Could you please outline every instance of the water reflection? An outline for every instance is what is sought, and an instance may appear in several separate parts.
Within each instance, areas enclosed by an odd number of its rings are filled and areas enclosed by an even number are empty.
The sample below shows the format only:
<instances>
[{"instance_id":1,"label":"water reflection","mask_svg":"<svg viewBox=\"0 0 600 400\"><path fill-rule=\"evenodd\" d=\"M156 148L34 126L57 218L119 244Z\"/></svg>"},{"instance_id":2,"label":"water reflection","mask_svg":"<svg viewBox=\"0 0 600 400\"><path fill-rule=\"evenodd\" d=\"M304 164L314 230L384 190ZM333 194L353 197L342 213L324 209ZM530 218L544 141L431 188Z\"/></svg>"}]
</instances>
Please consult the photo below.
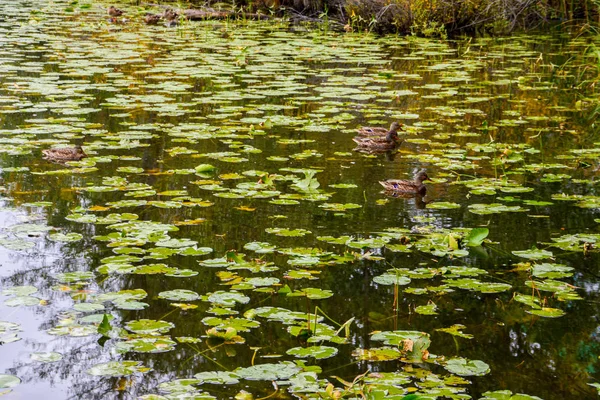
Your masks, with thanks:
<instances>
[{"instance_id":1,"label":"water reflection","mask_svg":"<svg viewBox=\"0 0 600 400\"><path fill-rule=\"evenodd\" d=\"M0 126L2 182L0 273L2 289L31 285L36 289L37 305L11 307L7 295L0 303L1 320L19 324L18 340L3 343L0 371L22 379L9 396L23 399L43 394L51 398L131 398L161 391L159 384L207 371L230 371L255 364L294 360L285 352L302 344L282 323L259 318L260 327L238 332L245 344L217 344L207 341L207 317L242 318L245 311L268 306L309 313L317 306L340 325L354 318L346 344L335 345L339 352L334 358L306 362L323 368L320 379L334 375L350 381L367 370L387 372L411 369L401 361L357 361L353 349L381 347L370 338L373 331L412 330L431 334L430 354L485 361L493 372L486 376L469 378L468 393L476 399L487 390L507 389L544 398L593 398L595 390L586 384L596 381L598 252L583 253L580 240L571 249L548 247L558 236L582 234L590 244L596 240L598 209L595 198L563 200L557 194L595 196L596 137L571 87L586 43L557 36L517 36L509 38L444 41L313 32L291 33L284 24L203 22L172 29L145 26L138 22L117 26L105 23L99 11L56 1L52 13L49 4L0 5L6 20L2 25ZM153 353L118 352L117 344L133 333L120 330L129 322L142 319L167 320L176 326L166 335L178 342L173 351ZM397 153L358 154L351 139L359 125L387 125L393 119L407 124L405 141ZM436 179L424 197L385 196L378 180L409 177L422 166ZM184 288L205 297L218 291L241 291L250 302L229 307L207 301L190 301L197 309L181 309L158 294ZM462 289L443 275L454 267L480 268L482 281L511 284L513 289L499 293ZM101 362L137 360L153 370L128 377L94 377L85 372ZM261 398L274 392L271 382L245 380L237 385L200 385L218 399L232 397L243 388ZM81 143L90 156L75 164L57 165L42 159L42 151L56 145ZM464 239L454 228L488 227L490 242L459 255L441 251ZM224 257L233 248L242 259L272 262L277 271L202 266L199 261ZM392 268L437 270L433 278L415 277L399 290L373 280ZM526 263L556 262L575 269L571 278L536 277ZM81 318L109 312L117 334L100 346L95 325ZM544 307L561 309L567 314L559 318L537 318L513 293L531 296ZM293 291L310 288L333 291L333 296L323 301L276 294L285 284ZM134 306L99 300L104 293L144 289ZM575 286L583 301L539 287L545 278ZM534 247L552 250L553 258L541 262L518 258L511 252ZM475 339L456 338L435 329L461 324ZM178 239L196 241L195 248L211 247L211 254L186 255ZM31 352L62 353L62 359L49 364L31 360ZM279 249L272 254L243 249L248 242L268 242ZM62 282L59 273L91 271L93 278ZM247 279L276 277L282 285L250 287ZM280 236L265 231L269 228L312 231L304 236ZM177 226L177 230L137 226L131 221L152 221ZM421 364L420 374L449 375L439 365ZM552 71L572 54L577 60L561 76ZM516 212L486 213L491 205L523 207ZM75 311L74 306L100 302L106 309ZM421 315L414 309L434 303L437 315ZM161 268L173 268L196 276L168 276ZM151 273L135 273L140 265L158 268ZM71 242L60 234L79 233L82 239ZM198 171L200 164L212 164L216 170ZM114 220L96 223L112 213ZM201 338L199 344L180 338ZM348 237L348 241L318 239Z\"/></svg>"}]
</instances>

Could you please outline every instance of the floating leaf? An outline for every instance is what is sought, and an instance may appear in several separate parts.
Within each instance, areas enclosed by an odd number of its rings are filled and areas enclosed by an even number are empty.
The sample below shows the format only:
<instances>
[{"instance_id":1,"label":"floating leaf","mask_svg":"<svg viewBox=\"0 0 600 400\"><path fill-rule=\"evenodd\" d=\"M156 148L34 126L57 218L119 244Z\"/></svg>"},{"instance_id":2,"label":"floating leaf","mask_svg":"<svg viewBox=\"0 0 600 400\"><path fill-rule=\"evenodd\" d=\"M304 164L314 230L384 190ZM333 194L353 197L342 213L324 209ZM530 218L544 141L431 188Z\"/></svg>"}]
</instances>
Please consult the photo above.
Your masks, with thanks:
<instances>
[{"instance_id":1,"label":"floating leaf","mask_svg":"<svg viewBox=\"0 0 600 400\"><path fill-rule=\"evenodd\" d=\"M306 297L310 299L325 299L333 296L333 292L329 290L324 290L316 288L304 288L287 294L288 297Z\"/></svg>"},{"instance_id":2,"label":"floating leaf","mask_svg":"<svg viewBox=\"0 0 600 400\"><path fill-rule=\"evenodd\" d=\"M163 337L150 337L148 338L133 338L123 342L118 342L115 347L118 353L134 352L143 353L160 353L170 351L174 349L177 344L169 338Z\"/></svg>"},{"instance_id":3,"label":"floating leaf","mask_svg":"<svg viewBox=\"0 0 600 400\"><path fill-rule=\"evenodd\" d=\"M492 391L484 392L482 397L478 400L543 400L536 396L532 396L524 394L514 394L508 390L502 390L498 391Z\"/></svg>"},{"instance_id":4,"label":"floating leaf","mask_svg":"<svg viewBox=\"0 0 600 400\"><path fill-rule=\"evenodd\" d=\"M335 356L338 352L337 348L326 346L311 346L306 348L300 347L295 347L287 350L287 354L296 356L301 358L312 357L316 359L322 359L329 358Z\"/></svg>"},{"instance_id":5,"label":"floating leaf","mask_svg":"<svg viewBox=\"0 0 600 400\"><path fill-rule=\"evenodd\" d=\"M274 381L288 379L302 370L292 362L282 362L277 364L262 364L244 368L239 368L233 371L237 375L244 379L253 380L259 380Z\"/></svg>"},{"instance_id":6,"label":"floating leaf","mask_svg":"<svg viewBox=\"0 0 600 400\"><path fill-rule=\"evenodd\" d=\"M311 231L304 229L296 229L276 228L268 228L264 230L268 233L270 233L274 234L278 236L297 237L301 237L311 233Z\"/></svg>"},{"instance_id":7,"label":"floating leaf","mask_svg":"<svg viewBox=\"0 0 600 400\"><path fill-rule=\"evenodd\" d=\"M159 293L157 297L173 301L192 301L200 299L200 297L197 293L190 290L182 289L175 289L177 290L164 291Z\"/></svg>"},{"instance_id":8,"label":"floating leaf","mask_svg":"<svg viewBox=\"0 0 600 400\"><path fill-rule=\"evenodd\" d=\"M357 349L353 352L353 356L359 360L376 362L377 361L388 361L393 360L400 359L403 355L401 351L395 348L389 348L388 347L384 348Z\"/></svg>"},{"instance_id":9,"label":"floating leaf","mask_svg":"<svg viewBox=\"0 0 600 400\"><path fill-rule=\"evenodd\" d=\"M544 259L553 257L553 253L549 251L545 250L538 249L534 247L529 250L513 251L511 253L517 256L528 259L535 260Z\"/></svg>"},{"instance_id":10,"label":"floating leaf","mask_svg":"<svg viewBox=\"0 0 600 400\"><path fill-rule=\"evenodd\" d=\"M543 307L539 309L526 310L526 312L535 315L542 317L552 318L556 318L564 316L566 314L563 310L559 309L546 307Z\"/></svg>"},{"instance_id":11,"label":"floating leaf","mask_svg":"<svg viewBox=\"0 0 600 400\"><path fill-rule=\"evenodd\" d=\"M444 366L445 369L454 374L461 376L482 376L488 374L490 371L489 365L479 360L470 360L463 358L455 357L447 360Z\"/></svg>"},{"instance_id":12,"label":"floating leaf","mask_svg":"<svg viewBox=\"0 0 600 400\"><path fill-rule=\"evenodd\" d=\"M407 285L411 282L411 279L405 276L399 275L392 273L386 273L379 276L374 277L373 280L376 283L384 285L400 285L398 286Z\"/></svg>"},{"instance_id":13,"label":"floating leaf","mask_svg":"<svg viewBox=\"0 0 600 400\"><path fill-rule=\"evenodd\" d=\"M83 237L83 235L76 233L71 232L71 233L66 234L58 233L54 233L49 235L49 239L54 241L61 242L73 242L81 240Z\"/></svg>"},{"instance_id":14,"label":"floating leaf","mask_svg":"<svg viewBox=\"0 0 600 400\"><path fill-rule=\"evenodd\" d=\"M239 382L237 374L232 372L222 371L211 371L199 373L194 375L194 378L198 380L200 384L206 383L210 384L223 385L227 385L236 384Z\"/></svg>"},{"instance_id":15,"label":"floating leaf","mask_svg":"<svg viewBox=\"0 0 600 400\"><path fill-rule=\"evenodd\" d=\"M444 332L452 335L468 339L472 339L474 336L470 334L466 334L461 331L461 330L466 328L466 326L459 324L455 324L447 328L439 328L435 330L437 331Z\"/></svg>"},{"instance_id":16,"label":"floating leaf","mask_svg":"<svg viewBox=\"0 0 600 400\"><path fill-rule=\"evenodd\" d=\"M62 354L55 352L35 352L30 354L30 356L33 361L36 361L44 363L50 363L54 362L59 361L63 358Z\"/></svg>"},{"instance_id":17,"label":"floating leaf","mask_svg":"<svg viewBox=\"0 0 600 400\"><path fill-rule=\"evenodd\" d=\"M218 291L208 295L207 299L209 302L226 306L234 306L236 303L245 304L249 302L250 298L246 296L241 293L234 291L227 292L225 291Z\"/></svg>"},{"instance_id":18,"label":"floating leaf","mask_svg":"<svg viewBox=\"0 0 600 400\"><path fill-rule=\"evenodd\" d=\"M130 321L125 324L125 328L130 331L140 334L156 334L168 332L170 330L175 326L173 323L165 321L159 320L142 319Z\"/></svg>"},{"instance_id":19,"label":"floating leaf","mask_svg":"<svg viewBox=\"0 0 600 400\"><path fill-rule=\"evenodd\" d=\"M27 296L32 294L38 292L38 289L36 287L29 285L25 285L27 286L15 286L6 288L2 290L2 294L6 296L14 295L19 296Z\"/></svg>"},{"instance_id":20,"label":"floating leaf","mask_svg":"<svg viewBox=\"0 0 600 400\"><path fill-rule=\"evenodd\" d=\"M0 375L0 389L9 388L16 386L21 383L21 379L13 375L1 374Z\"/></svg>"}]
</instances>

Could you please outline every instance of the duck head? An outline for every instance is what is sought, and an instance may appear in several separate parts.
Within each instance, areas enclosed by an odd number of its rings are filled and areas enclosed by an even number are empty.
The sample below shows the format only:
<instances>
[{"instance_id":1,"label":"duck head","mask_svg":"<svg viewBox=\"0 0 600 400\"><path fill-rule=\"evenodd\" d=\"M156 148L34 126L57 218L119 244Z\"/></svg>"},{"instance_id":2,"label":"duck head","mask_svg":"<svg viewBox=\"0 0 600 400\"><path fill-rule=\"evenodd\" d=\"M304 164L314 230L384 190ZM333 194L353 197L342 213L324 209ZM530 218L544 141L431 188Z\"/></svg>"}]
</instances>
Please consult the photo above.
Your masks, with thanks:
<instances>
[{"instance_id":1,"label":"duck head","mask_svg":"<svg viewBox=\"0 0 600 400\"><path fill-rule=\"evenodd\" d=\"M397 132L397 131L402 129L403 126L404 125L396 121L392 123L390 127L390 131L392 131Z\"/></svg>"},{"instance_id":2,"label":"duck head","mask_svg":"<svg viewBox=\"0 0 600 400\"><path fill-rule=\"evenodd\" d=\"M427 180L431 181L426 172L425 169L422 169L415 174L414 180L420 184L422 184L422 182Z\"/></svg>"}]
</instances>

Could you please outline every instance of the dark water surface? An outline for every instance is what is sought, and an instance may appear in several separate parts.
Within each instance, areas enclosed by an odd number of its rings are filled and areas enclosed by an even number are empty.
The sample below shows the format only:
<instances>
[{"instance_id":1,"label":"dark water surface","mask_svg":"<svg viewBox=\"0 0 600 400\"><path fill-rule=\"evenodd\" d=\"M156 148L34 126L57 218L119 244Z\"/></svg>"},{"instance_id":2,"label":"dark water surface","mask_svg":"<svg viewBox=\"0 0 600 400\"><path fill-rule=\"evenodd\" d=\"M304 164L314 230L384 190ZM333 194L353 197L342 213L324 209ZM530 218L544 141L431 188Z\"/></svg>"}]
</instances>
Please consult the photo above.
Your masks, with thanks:
<instances>
[{"instance_id":1,"label":"dark water surface","mask_svg":"<svg viewBox=\"0 0 600 400\"><path fill-rule=\"evenodd\" d=\"M438 40L335 33L291 27L281 22L189 22L173 28L140 24L143 9L127 8L129 23L110 24L100 3L37 2L1 3L0 42L0 342L0 392L12 399L213 398L265 398L341 398L400 399L413 391L422 398L481 399L484 392L506 390L546 399L595 399L598 378L598 222L597 172L600 142L593 123L595 38L556 33L489 39ZM366 154L353 151L355 130L363 125L388 126L393 120L405 123L404 142L396 153ZM423 167L433 179L424 198L395 196L381 192L380 179L407 179ZM42 149L81 144L89 157L62 165L42 158ZM426 343L420 352L407 350L407 342L386 345L372 336L376 332L410 331ZM482 246L467 246L470 229L487 228L490 234ZM297 332L307 326L307 312L314 330L315 306L322 321L309 343ZM99 345L98 323L110 315L110 338ZM437 330L459 324L466 338ZM294 356L308 348L324 358ZM106 362L139 362L138 369ZM455 369L448 365L470 361L473 367ZM268 365L262 377L251 365ZM208 337L229 334L226 341Z\"/></svg>"}]
</instances>

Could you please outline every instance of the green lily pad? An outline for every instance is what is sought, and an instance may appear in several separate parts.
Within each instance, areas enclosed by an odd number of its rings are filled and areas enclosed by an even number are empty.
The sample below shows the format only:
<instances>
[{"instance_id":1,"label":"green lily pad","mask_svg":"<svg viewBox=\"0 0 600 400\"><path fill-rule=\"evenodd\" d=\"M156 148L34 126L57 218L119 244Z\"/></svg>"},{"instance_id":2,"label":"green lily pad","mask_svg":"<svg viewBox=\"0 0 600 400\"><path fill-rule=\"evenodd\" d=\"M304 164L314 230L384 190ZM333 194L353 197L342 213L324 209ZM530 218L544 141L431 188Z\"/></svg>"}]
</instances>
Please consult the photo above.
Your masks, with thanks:
<instances>
[{"instance_id":1,"label":"green lily pad","mask_svg":"<svg viewBox=\"0 0 600 400\"><path fill-rule=\"evenodd\" d=\"M302 358L312 357L316 359L322 359L329 358L335 356L338 352L337 348L326 346L311 346L306 348L300 347L296 347L289 349L286 353L297 357Z\"/></svg>"},{"instance_id":2,"label":"green lily pad","mask_svg":"<svg viewBox=\"0 0 600 400\"><path fill-rule=\"evenodd\" d=\"M221 385L230 385L239 383L239 377L236 373L224 371L209 371L195 374L194 378L198 380L200 384L206 383L210 384Z\"/></svg>"},{"instance_id":3,"label":"green lily pad","mask_svg":"<svg viewBox=\"0 0 600 400\"><path fill-rule=\"evenodd\" d=\"M10 388L18 385L21 383L21 379L13 375L1 374L0 375L0 389Z\"/></svg>"},{"instance_id":4,"label":"green lily pad","mask_svg":"<svg viewBox=\"0 0 600 400\"><path fill-rule=\"evenodd\" d=\"M41 300L39 298L31 296L16 296L9 299L4 302L4 305L11 307L24 306L35 306L40 305Z\"/></svg>"},{"instance_id":5,"label":"green lily pad","mask_svg":"<svg viewBox=\"0 0 600 400\"><path fill-rule=\"evenodd\" d=\"M278 247L267 242L251 242L244 245L244 249L249 250L251 250L262 254L275 252L274 251Z\"/></svg>"},{"instance_id":6,"label":"green lily pad","mask_svg":"<svg viewBox=\"0 0 600 400\"><path fill-rule=\"evenodd\" d=\"M15 286L3 289L1 293L6 296L12 295L21 296L28 296L37 292L39 291L36 287L29 285L25 285L27 286Z\"/></svg>"},{"instance_id":7,"label":"green lily pad","mask_svg":"<svg viewBox=\"0 0 600 400\"><path fill-rule=\"evenodd\" d=\"M409 361L414 362L421 362L425 356L427 348L431 345L431 341L427 333L415 331L384 331L372 334L371 340L378 341L382 341L387 345L398 346L406 350L406 356Z\"/></svg>"},{"instance_id":8,"label":"green lily pad","mask_svg":"<svg viewBox=\"0 0 600 400\"><path fill-rule=\"evenodd\" d=\"M83 235L76 233L71 232L71 233L66 234L60 233L54 233L49 235L49 239L54 241L61 242L73 242L81 240L83 237Z\"/></svg>"},{"instance_id":9,"label":"green lily pad","mask_svg":"<svg viewBox=\"0 0 600 400\"><path fill-rule=\"evenodd\" d=\"M484 392L482 397L478 400L543 400L536 396L532 396L524 394L514 394L508 390L501 390L491 392L493 391Z\"/></svg>"},{"instance_id":10,"label":"green lily pad","mask_svg":"<svg viewBox=\"0 0 600 400\"><path fill-rule=\"evenodd\" d=\"M440 328L436 329L436 331L443 332L456 336L468 339L472 339L474 336L470 334L466 334L461 331L461 330L466 328L466 326L459 324L455 324L447 328Z\"/></svg>"},{"instance_id":11,"label":"green lily pad","mask_svg":"<svg viewBox=\"0 0 600 400\"><path fill-rule=\"evenodd\" d=\"M311 231L304 229L296 229L276 228L267 228L264 230L268 233L272 233L278 236L295 237L301 237L311 233Z\"/></svg>"},{"instance_id":12,"label":"green lily pad","mask_svg":"<svg viewBox=\"0 0 600 400\"><path fill-rule=\"evenodd\" d=\"M401 286L404 285L408 285L411 281L411 279L405 276L398 275L393 273L385 273L385 274L377 276L373 278L373 282L383 285L397 285Z\"/></svg>"},{"instance_id":13,"label":"green lily pad","mask_svg":"<svg viewBox=\"0 0 600 400\"><path fill-rule=\"evenodd\" d=\"M329 290L325 290L316 288L304 288L287 294L288 297L306 297L310 299L325 299L333 296L333 292Z\"/></svg>"},{"instance_id":14,"label":"green lily pad","mask_svg":"<svg viewBox=\"0 0 600 400\"><path fill-rule=\"evenodd\" d=\"M386 347L384 348L356 349L353 353L353 356L359 360L376 362L377 361L387 361L399 359L402 357L402 352L395 348Z\"/></svg>"},{"instance_id":15,"label":"green lily pad","mask_svg":"<svg viewBox=\"0 0 600 400\"><path fill-rule=\"evenodd\" d=\"M301 371L301 368L290 362L282 362L275 364L261 364L243 368L238 368L232 372L244 379L253 380L257 380L274 381L288 379Z\"/></svg>"},{"instance_id":16,"label":"green lily pad","mask_svg":"<svg viewBox=\"0 0 600 400\"><path fill-rule=\"evenodd\" d=\"M415 307L415 312L422 315L437 315L438 313L436 312L437 306L434 304L427 304L429 305L424 305Z\"/></svg>"},{"instance_id":17,"label":"green lily pad","mask_svg":"<svg viewBox=\"0 0 600 400\"><path fill-rule=\"evenodd\" d=\"M535 315L542 317L551 318L556 318L564 316L566 314L563 310L559 309L546 307L543 307L539 309L526 310L526 312Z\"/></svg>"},{"instance_id":18,"label":"green lily pad","mask_svg":"<svg viewBox=\"0 0 600 400\"><path fill-rule=\"evenodd\" d=\"M512 254L516 255L516 256L532 260L536 260L549 258L553 258L553 253L547 250L537 249L535 247L529 250L516 251L512 251Z\"/></svg>"},{"instance_id":19,"label":"green lily pad","mask_svg":"<svg viewBox=\"0 0 600 400\"><path fill-rule=\"evenodd\" d=\"M489 365L482 361L478 360L470 360L463 358L455 357L447 360L444 366L445 369L454 374L461 376L482 376L488 374L490 371Z\"/></svg>"},{"instance_id":20,"label":"green lily pad","mask_svg":"<svg viewBox=\"0 0 600 400\"><path fill-rule=\"evenodd\" d=\"M125 324L125 329L135 333L142 334L156 334L165 333L172 329L175 325L170 322L159 320L142 319L130 321Z\"/></svg>"},{"instance_id":21,"label":"green lily pad","mask_svg":"<svg viewBox=\"0 0 600 400\"><path fill-rule=\"evenodd\" d=\"M175 289L177 290L164 291L159 293L158 296L160 298L169 300L174 301L184 301L188 302L200 299L200 297L197 293L190 290L182 289Z\"/></svg>"},{"instance_id":22,"label":"green lily pad","mask_svg":"<svg viewBox=\"0 0 600 400\"><path fill-rule=\"evenodd\" d=\"M59 361L63 358L62 354L55 352L35 352L30 354L30 356L32 360L44 363L50 363Z\"/></svg>"},{"instance_id":23,"label":"green lily pad","mask_svg":"<svg viewBox=\"0 0 600 400\"><path fill-rule=\"evenodd\" d=\"M428 203L425 208L432 209L446 210L453 209L457 209L461 207L461 205L457 203L449 202L431 202L433 203Z\"/></svg>"},{"instance_id":24,"label":"green lily pad","mask_svg":"<svg viewBox=\"0 0 600 400\"><path fill-rule=\"evenodd\" d=\"M174 349L177 343L169 338L163 337L144 337L142 338L133 338L116 344L115 349L120 353L132 352L145 353L160 353L170 351Z\"/></svg>"},{"instance_id":25,"label":"green lily pad","mask_svg":"<svg viewBox=\"0 0 600 400\"><path fill-rule=\"evenodd\" d=\"M234 291L226 292L228 291L218 291L208 295L207 300L214 304L220 304L226 306L234 306L236 303L245 304L249 302L250 298L246 296L241 293Z\"/></svg>"}]
</instances>

